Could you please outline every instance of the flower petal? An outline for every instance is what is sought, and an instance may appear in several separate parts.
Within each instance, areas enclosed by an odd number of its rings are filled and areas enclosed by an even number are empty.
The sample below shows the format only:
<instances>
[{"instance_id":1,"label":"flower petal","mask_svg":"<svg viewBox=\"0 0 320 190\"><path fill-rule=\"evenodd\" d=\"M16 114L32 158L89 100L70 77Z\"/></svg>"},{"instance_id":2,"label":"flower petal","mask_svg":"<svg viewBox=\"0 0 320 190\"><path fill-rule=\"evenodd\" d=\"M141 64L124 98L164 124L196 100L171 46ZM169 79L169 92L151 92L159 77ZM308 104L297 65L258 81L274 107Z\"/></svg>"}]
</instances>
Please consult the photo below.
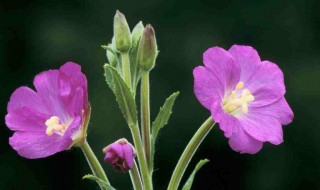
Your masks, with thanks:
<instances>
[{"instance_id":1,"label":"flower petal","mask_svg":"<svg viewBox=\"0 0 320 190\"><path fill-rule=\"evenodd\" d=\"M273 144L277 145L282 143L283 141L283 134L282 127L280 121L276 118L271 116L263 115L260 113L254 113L250 112L250 113L246 115L239 118L243 129L251 136L259 141L265 142L267 141Z\"/></svg>"},{"instance_id":2,"label":"flower petal","mask_svg":"<svg viewBox=\"0 0 320 190\"><path fill-rule=\"evenodd\" d=\"M222 97L224 93L224 90L216 77L217 76L212 75L206 68L202 66L198 66L193 70L194 80L194 92L197 98L202 105L208 109L210 109L210 108L212 104L216 99L220 99L222 102Z\"/></svg>"},{"instance_id":3,"label":"flower petal","mask_svg":"<svg viewBox=\"0 0 320 190\"><path fill-rule=\"evenodd\" d=\"M261 61L259 68L257 68L256 72L251 77L248 82L247 87L255 98L255 100L249 105L253 107L258 107L268 105L280 99L285 93L284 77L282 72L280 68L275 64L271 62L267 61L263 61L262 63Z\"/></svg>"},{"instance_id":4,"label":"flower petal","mask_svg":"<svg viewBox=\"0 0 320 190\"><path fill-rule=\"evenodd\" d=\"M29 108L25 107L21 107L21 108L16 109L13 111L8 113L5 118L6 126L7 124L8 128L14 131L42 131L44 132L46 128L45 123L48 118L48 115L34 111Z\"/></svg>"},{"instance_id":5,"label":"flower petal","mask_svg":"<svg viewBox=\"0 0 320 190\"><path fill-rule=\"evenodd\" d=\"M60 71L70 79L70 81L73 91L80 87L83 88L83 92L85 92L83 98L84 99L83 104L83 108L87 108L88 104L87 84L87 80L85 75L81 72L81 66L73 62L68 62L66 63L60 67Z\"/></svg>"},{"instance_id":6,"label":"flower petal","mask_svg":"<svg viewBox=\"0 0 320 190\"><path fill-rule=\"evenodd\" d=\"M20 87L14 91L10 98L7 109L9 113L19 108L24 107L30 108L30 110L32 110L36 111L40 113L47 113L47 109L46 108L43 104L41 99L36 92L31 89L27 87Z\"/></svg>"},{"instance_id":7,"label":"flower petal","mask_svg":"<svg viewBox=\"0 0 320 190\"><path fill-rule=\"evenodd\" d=\"M129 168L132 168L133 166L134 156L133 149L131 144L124 144L122 148L123 148L124 156L125 161Z\"/></svg>"},{"instance_id":8,"label":"flower petal","mask_svg":"<svg viewBox=\"0 0 320 190\"><path fill-rule=\"evenodd\" d=\"M250 109L250 112L253 114L257 113L260 114L273 117L278 119L282 125L287 125L293 121L294 115L292 111L284 97L282 97L277 101L273 103L266 106L260 107L254 107Z\"/></svg>"},{"instance_id":9,"label":"flower petal","mask_svg":"<svg viewBox=\"0 0 320 190\"><path fill-rule=\"evenodd\" d=\"M46 71L41 73L36 76L34 80L34 84L37 90L37 93L42 100L42 101L45 105L52 116L54 115L59 117L63 122L65 122L69 119L66 113L66 108L62 100L60 95L59 80L59 71L57 70L49 70L51 71Z\"/></svg>"},{"instance_id":10,"label":"flower petal","mask_svg":"<svg viewBox=\"0 0 320 190\"><path fill-rule=\"evenodd\" d=\"M241 70L241 74L240 81L244 82L245 86L248 82L248 79L254 74L261 61L257 51L253 48L249 46L238 45L234 45L227 51L234 57L235 61L239 64Z\"/></svg>"},{"instance_id":11,"label":"flower petal","mask_svg":"<svg viewBox=\"0 0 320 190\"><path fill-rule=\"evenodd\" d=\"M228 138L230 138L233 134L237 132L237 126L239 126L240 125L238 119L233 116L226 113L222 116L222 117L219 123L219 126L222 131L224 131L224 135Z\"/></svg>"},{"instance_id":12,"label":"flower petal","mask_svg":"<svg viewBox=\"0 0 320 190\"><path fill-rule=\"evenodd\" d=\"M69 147L59 145L59 140L60 142L61 137L58 135L47 136L45 132L37 131L38 132L32 131L34 132L24 132L18 131L14 133L14 134L9 140L10 145L17 151L19 155L26 158L33 159L47 157L56 153L67 149Z\"/></svg>"},{"instance_id":13,"label":"flower petal","mask_svg":"<svg viewBox=\"0 0 320 190\"><path fill-rule=\"evenodd\" d=\"M207 50L203 55L203 60L204 64L212 74L216 76L217 80L217 82L219 81L224 89L228 91L233 89L239 81L240 77L240 68L231 54L227 51L222 48L218 47L212 47Z\"/></svg>"},{"instance_id":14,"label":"flower petal","mask_svg":"<svg viewBox=\"0 0 320 190\"><path fill-rule=\"evenodd\" d=\"M237 129L236 130L237 132L233 134L229 140L229 144L231 148L235 151L242 153L245 153L254 154L258 152L262 149L263 143L253 138L244 131L241 127L241 126L236 125Z\"/></svg>"}]
</instances>

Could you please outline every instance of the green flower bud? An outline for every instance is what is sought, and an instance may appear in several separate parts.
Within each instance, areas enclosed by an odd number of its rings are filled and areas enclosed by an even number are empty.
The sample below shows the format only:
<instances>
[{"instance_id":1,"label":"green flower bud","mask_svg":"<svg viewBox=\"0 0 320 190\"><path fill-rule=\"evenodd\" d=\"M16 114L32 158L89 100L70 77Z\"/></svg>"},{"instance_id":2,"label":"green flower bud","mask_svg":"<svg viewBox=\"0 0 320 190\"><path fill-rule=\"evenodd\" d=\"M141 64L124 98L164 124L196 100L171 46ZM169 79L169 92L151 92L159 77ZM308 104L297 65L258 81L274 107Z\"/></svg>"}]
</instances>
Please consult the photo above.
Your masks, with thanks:
<instances>
[{"instance_id":1,"label":"green flower bud","mask_svg":"<svg viewBox=\"0 0 320 190\"><path fill-rule=\"evenodd\" d=\"M121 12L117 11L116 12L114 19L114 33L116 48L120 53L125 53L129 51L131 47L131 36L129 27L124 15Z\"/></svg>"},{"instance_id":2,"label":"green flower bud","mask_svg":"<svg viewBox=\"0 0 320 190\"><path fill-rule=\"evenodd\" d=\"M112 51L106 50L107 57L110 64L114 67L116 67L117 63L116 58L114 54L115 53L110 52ZM107 46L111 49L113 49L112 44L110 44Z\"/></svg>"},{"instance_id":3,"label":"green flower bud","mask_svg":"<svg viewBox=\"0 0 320 190\"><path fill-rule=\"evenodd\" d=\"M137 58L138 64L141 70L145 71L149 71L153 68L155 64L155 60L158 52L157 47L156 39L155 36L155 32L152 26L148 24L144 30L142 37L140 41L138 49Z\"/></svg>"},{"instance_id":4,"label":"green flower bud","mask_svg":"<svg viewBox=\"0 0 320 190\"><path fill-rule=\"evenodd\" d=\"M134 50L138 47L139 43L139 41L142 35L144 30L144 26L141 20L134 28L132 32L132 50Z\"/></svg>"}]
</instances>

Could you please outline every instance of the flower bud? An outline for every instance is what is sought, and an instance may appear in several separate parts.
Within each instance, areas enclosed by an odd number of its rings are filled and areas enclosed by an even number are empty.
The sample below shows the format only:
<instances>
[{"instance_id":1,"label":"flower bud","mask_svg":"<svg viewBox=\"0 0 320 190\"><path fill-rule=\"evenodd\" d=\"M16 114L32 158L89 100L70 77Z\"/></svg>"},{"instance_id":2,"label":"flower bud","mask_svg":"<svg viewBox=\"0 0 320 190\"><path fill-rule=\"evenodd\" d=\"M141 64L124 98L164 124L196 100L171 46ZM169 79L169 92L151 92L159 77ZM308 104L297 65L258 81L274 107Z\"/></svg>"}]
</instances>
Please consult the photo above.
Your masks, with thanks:
<instances>
[{"instance_id":1,"label":"flower bud","mask_svg":"<svg viewBox=\"0 0 320 190\"><path fill-rule=\"evenodd\" d=\"M116 67L117 63L115 55L111 52L112 51L107 50L106 51L107 58L110 64L114 67ZM113 49L112 44L109 44L108 47L112 49Z\"/></svg>"},{"instance_id":2,"label":"flower bud","mask_svg":"<svg viewBox=\"0 0 320 190\"><path fill-rule=\"evenodd\" d=\"M144 71L149 71L153 68L155 64L155 60L158 52L157 47L156 39L155 36L155 32L152 26L148 24L144 30L142 37L139 44L137 58L138 63L140 68Z\"/></svg>"},{"instance_id":3,"label":"flower bud","mask_svg":"<svg viewBox=\"0 0 320 190\"><path fill-rule=\"evenodd\" d=\"M124 53L128 52L130 50L131 46L131 36L129 27L125 17L121 12L117 11L116 12L114 19L114 33L116 48L119 52Z\"/></svg>"},{"instance_id":4,"label":"flower bud","mask_svg":"<svg viewBox=\"0 0 320 190\"><path fill-rule=\"evenodd\" d=\"M103 151L106 154L104 160L106 163L111 164L116 171L122 172L126 172L132 168L134 163L134 157L136 153L136 152L133 146L124 138L122 138L104 148Z\"/></svg>"},{"instance_id":5,"label":"flower bud","mask_svg":"<svg viewBox=\"0 0 320 190\"><path fill-rule=\"evenodd\" d=\"M142 35L144 30L144 26L141 20L134 28L132 32L132 49L134 50L138 47L139 43L139 41Z\"/></svg>"}]
</instances>

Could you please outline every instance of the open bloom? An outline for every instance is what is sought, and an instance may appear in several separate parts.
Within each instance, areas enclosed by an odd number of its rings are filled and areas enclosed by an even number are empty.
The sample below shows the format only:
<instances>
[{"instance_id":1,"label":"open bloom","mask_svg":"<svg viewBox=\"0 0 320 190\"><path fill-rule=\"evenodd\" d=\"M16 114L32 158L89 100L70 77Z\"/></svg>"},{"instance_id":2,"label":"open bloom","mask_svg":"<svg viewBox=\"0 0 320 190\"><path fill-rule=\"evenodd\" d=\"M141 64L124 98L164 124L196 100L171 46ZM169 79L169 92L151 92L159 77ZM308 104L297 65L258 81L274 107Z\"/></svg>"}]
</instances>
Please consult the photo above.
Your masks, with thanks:
<instances>
[{"instance_id":1,"label":"open bloom","mask_svg":"<svg viewBox=\"0 0 320 190\"><path fill-rule=\"evenodd\" d=\"M134 157L136 153L136 152L133 146L124 138L122 138L104 148L103 151L106 154L104 160L106 163L111 164L116 171L125 172L126 172L132 168L134 163Z\"/></svg>"},{"instance_id":2,"label":"open bloom","mask_svg":"<svg viewBox=\"0 0 320 190\"><path fill-rule=\"evenodd\" d=\"M203 106L210 110L213 118L219 125L224 134L229 140L229 144L233 150L243 153L248 153L253 154L259 151L263 147L263 142L267 142L277 145L283 142L283 136L282 125L286 125L292 122L293 118L293 113L286 101L284 97L285 92L284 77L282 72L277 65L269 61L261 61L259 56L256 50L249 46L234 45L227 51L219 47L214 47L207 50L203 55L203 61L205 66L199 66L194 69L194 91L197 98Z\"/></svg>"},{"instance_id":3,"label":"open bloom","mask_svg":"<svg viewBox=\"0 0 320 190\"><path fill-rule=\"evenodd\" d=\"M83 128L89 109L87 89L87 80L85 76L81 71L81 67L74 63L68 62L56 70L51 70L43 72L37 75L34 80L35 91L27 87L21 87L15 90L11 97L7 107L8 113L5 118L7 127L16 133L10 138L9 143L21 156L32 159L46 157L70 148L79 138L83 137Z\"/></svg>"}]
</instances>

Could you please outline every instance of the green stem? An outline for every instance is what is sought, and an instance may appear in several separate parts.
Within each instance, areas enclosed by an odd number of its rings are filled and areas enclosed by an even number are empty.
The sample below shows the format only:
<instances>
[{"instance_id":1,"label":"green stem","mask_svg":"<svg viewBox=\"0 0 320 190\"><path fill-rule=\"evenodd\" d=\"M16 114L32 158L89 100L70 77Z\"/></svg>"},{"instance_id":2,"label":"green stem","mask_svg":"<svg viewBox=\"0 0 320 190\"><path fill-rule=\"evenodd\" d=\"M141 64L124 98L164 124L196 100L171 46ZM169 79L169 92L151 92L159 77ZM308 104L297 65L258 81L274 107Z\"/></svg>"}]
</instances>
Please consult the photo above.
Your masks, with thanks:
<instances>
[{"instance_id":1,"label":"green stem","mask_svg":"<svg viewBox=\"0 0 320 190\"><path fill-rule=\"evenodd\" d=\"M149 71L142 71L141 86L141 122L142 136L144 148L145 153L148 167L151 172L151 168L150 168L152 160L151 159L151 151L150 132L150 110L149 91Z\"/></svg>"},{"instance_id":2,"label":"green stem","mask_svg":"<svg viewBox=\"0 0 320 190\"><path fill-rule=\"evenodd\" d=\"M140 132L138 124L130 124L131 133L132 133L135 146L135 147L137 151L137 155L139 162L140 170L142 177L143 183L145 188L143 189L147 190L151 190L153 189L152 185L152 181L150 175L147 165L147 164L141 139L140 134Z\"/></svg>"},{"instance_id":3,"label":"green stem","mask_svg":"<svg viewBox=\"0 0 320 190\"><path fill-rule=\"evenodd\" d=\"M200 127L196 133L194 135L188 144L181 156L172 175L168 188L168 190L177 190L184 173L194 154L203 140L207 135L214 125L215 124L213 120L210 116Z\"/></svg>"},{"instance_id":4,"label":"green stem","mask_svg":"<svg viewBox=\"0 0 320 190\"><path fill-rule=\"evenodd\" d=\"M104 181L108 184L110 184L108 179L103 169L95 155L88 143L86 140L80 147L82 150L92 171L94 175Z\"/></svg>"},{"instance_id":5,"label":"green stem","mask_svg":"<svg viewBox=\"0 0 320 190\"><path fill-rule=\"evenodd\" d=\"M130 176L134 189L135 190L143 190L143 187L141 179L137 165L135 161L134 160L134 164L132 169L130 170L129 171Z\"/></svg>"},{"instance_id":6,"label":"green stem","mask_svg":"<svg viewBox=\"0 0 320 190\"><path fill-rule=\"evenodd\" d=\"M127 53L122 53L121 56L122 61L123 73L124 80L130 89L131 89L131 78L130 63L129 54Z\"/></svg>"}]
</instances>

